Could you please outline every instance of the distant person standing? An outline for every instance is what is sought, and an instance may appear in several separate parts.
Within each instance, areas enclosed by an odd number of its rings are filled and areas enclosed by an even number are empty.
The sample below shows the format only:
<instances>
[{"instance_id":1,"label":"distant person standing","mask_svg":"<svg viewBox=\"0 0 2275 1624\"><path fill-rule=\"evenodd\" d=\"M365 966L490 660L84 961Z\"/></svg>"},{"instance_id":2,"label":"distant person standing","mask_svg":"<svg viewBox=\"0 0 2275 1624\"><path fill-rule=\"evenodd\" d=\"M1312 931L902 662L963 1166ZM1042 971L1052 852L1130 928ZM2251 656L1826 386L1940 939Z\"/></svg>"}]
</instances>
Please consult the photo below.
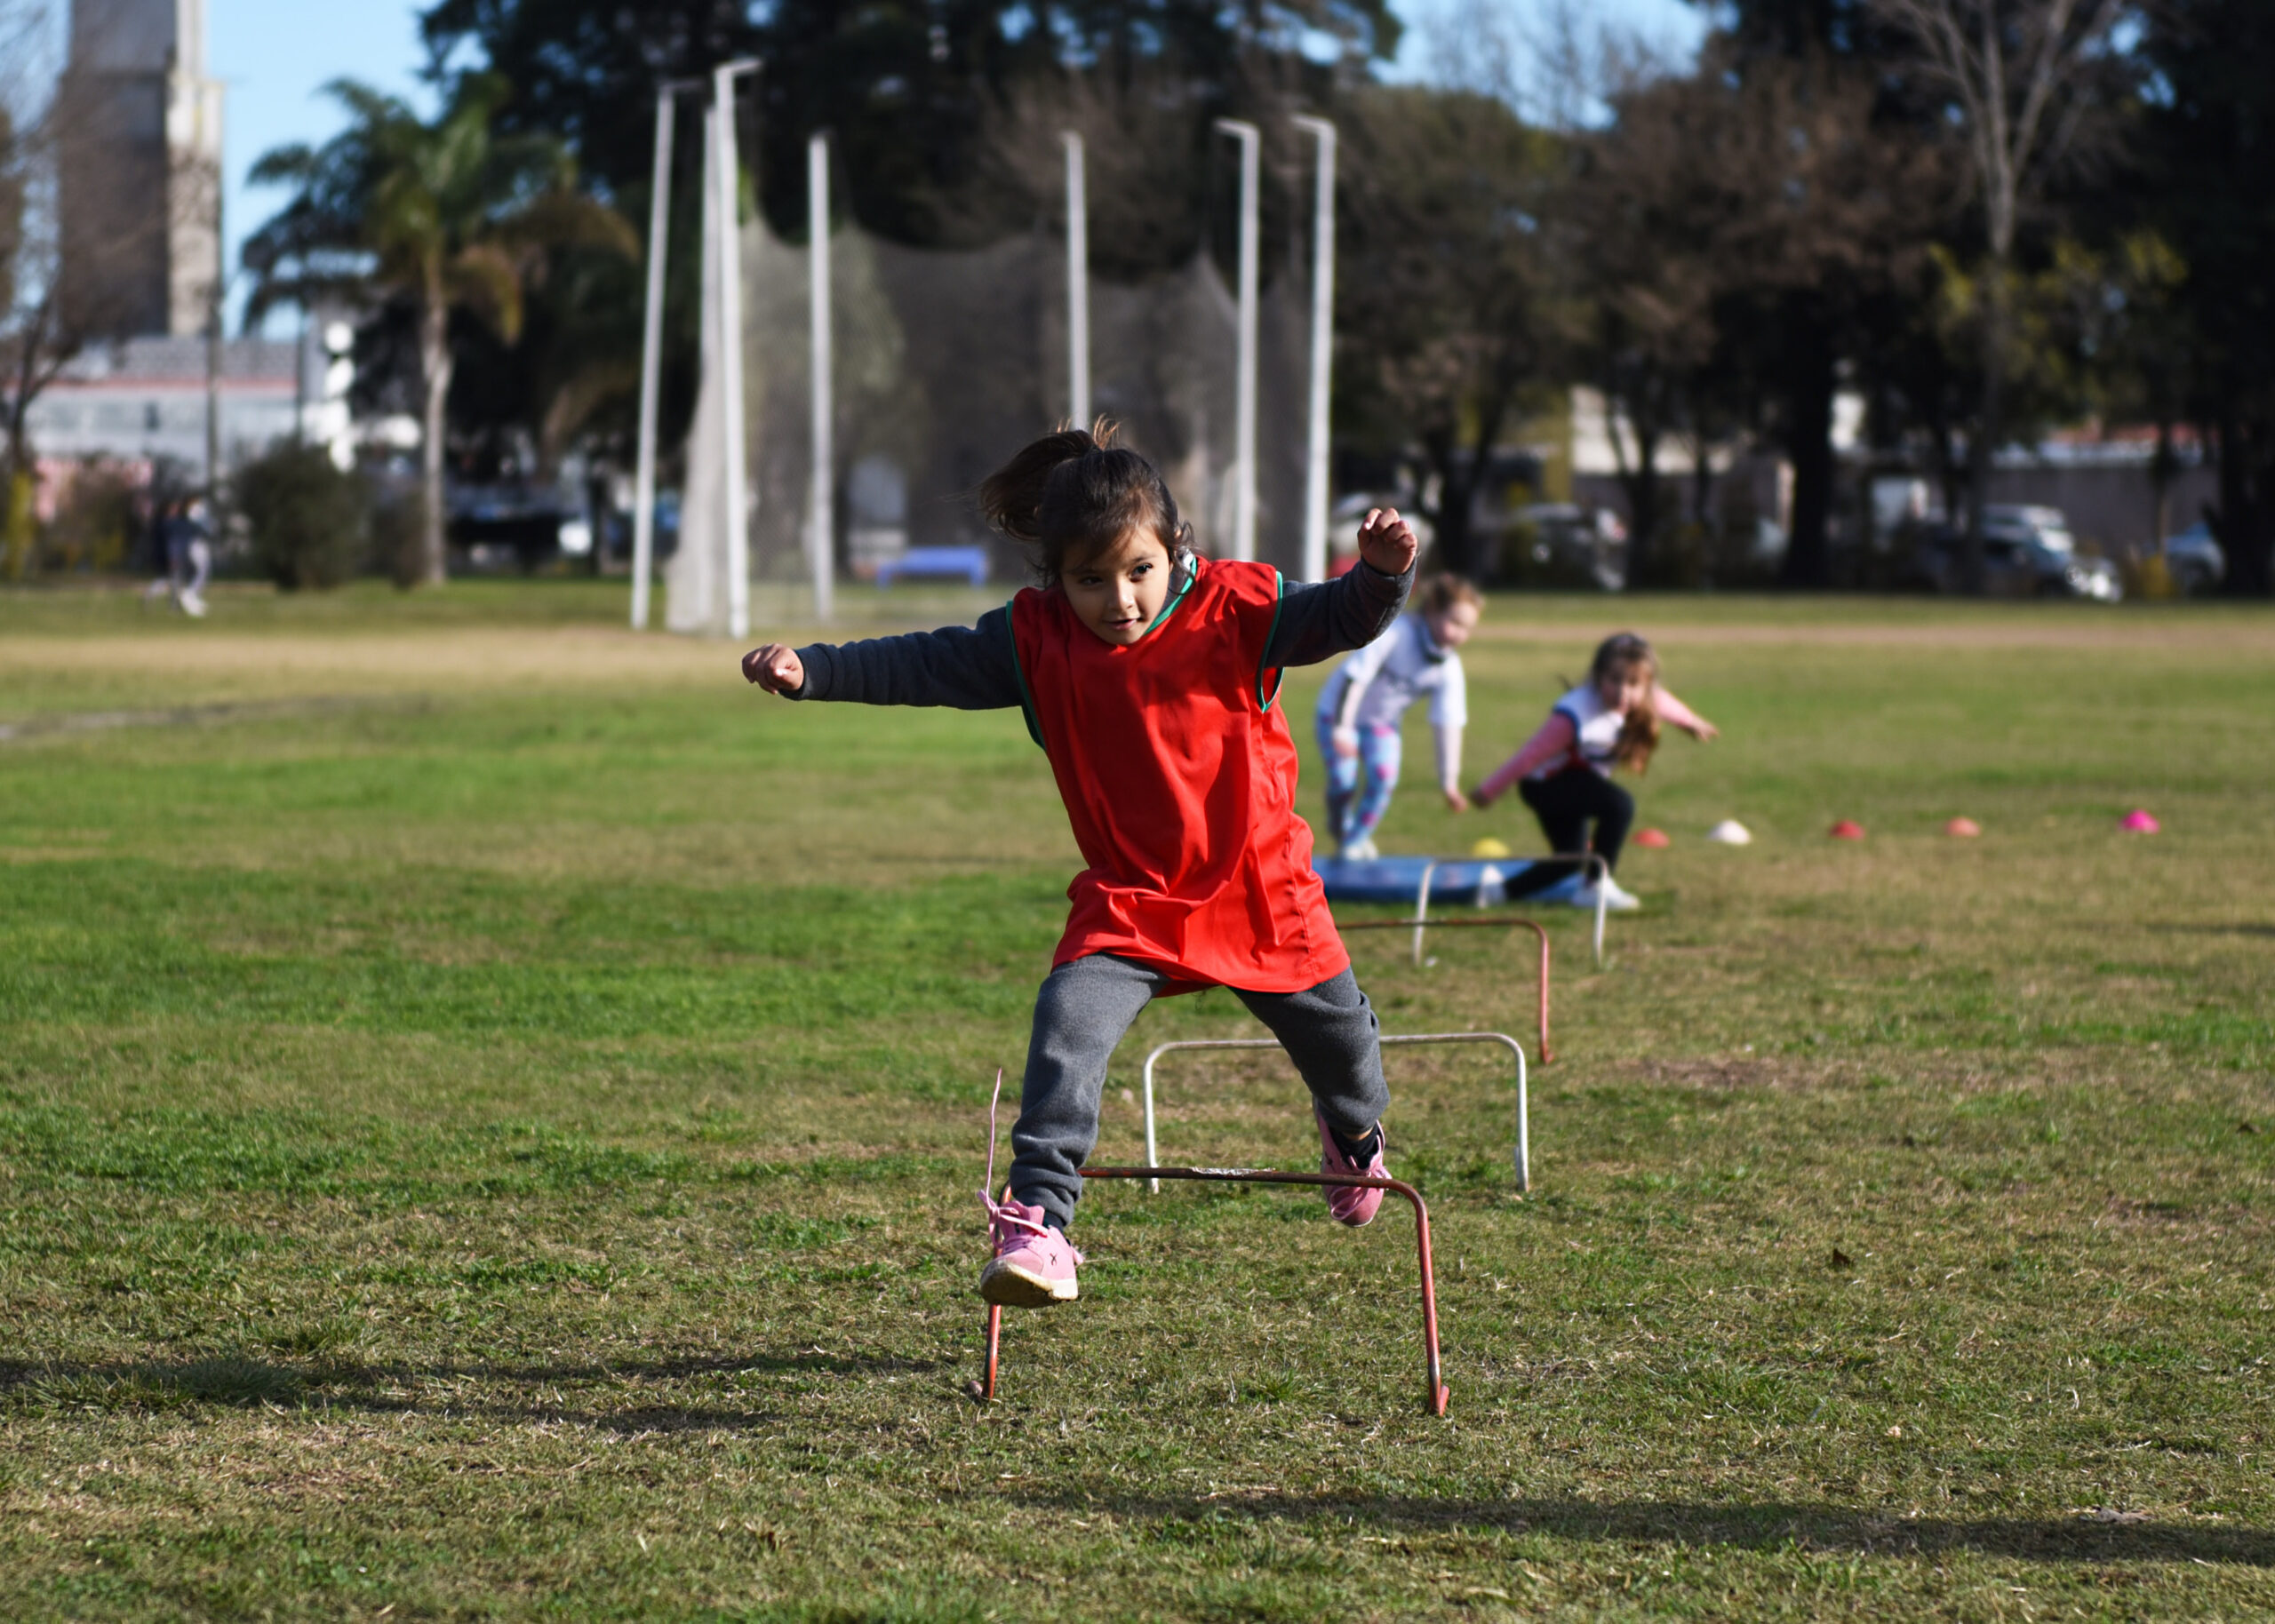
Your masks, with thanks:
<instances>
[{"instance_id":1,"label":"distant person standing","mask_svg":"<svg viewBox=\"0 0 2275 1624\"><path fill-rule=\"evenodd\" d=\"M182 549L188 577L176 599L183 612L196 619L205 617L208 607L203 595L211 576L212 555L210 509L202 498L185 505L181 519Z\"/></svg>"},{"instance_id":2,"label":"distant person standing","mask_svg":"<svg viewBox=\"0 0 2275 1624\"><path fill-rule=\"evenodd\" d=\"M203 594L212 569L211 532L204 520L204 504L178 498L164 505L157 527L157 538L166 573L145 590L145 601L168 594L181 611L194 618L203 618L209 609Z\"/></svg>"}]
</instances>

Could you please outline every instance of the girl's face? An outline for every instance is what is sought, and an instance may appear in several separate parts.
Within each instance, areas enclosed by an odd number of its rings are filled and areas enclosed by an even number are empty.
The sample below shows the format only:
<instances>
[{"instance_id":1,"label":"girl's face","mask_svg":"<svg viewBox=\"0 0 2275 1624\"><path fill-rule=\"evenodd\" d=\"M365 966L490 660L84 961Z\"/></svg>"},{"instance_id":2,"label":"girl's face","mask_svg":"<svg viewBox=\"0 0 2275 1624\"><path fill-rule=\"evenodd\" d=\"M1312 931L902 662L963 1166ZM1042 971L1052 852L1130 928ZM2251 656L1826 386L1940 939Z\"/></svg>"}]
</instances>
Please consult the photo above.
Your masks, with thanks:
<instances>
[{"instance_id":1,"label":"girl's face","mask_svg":"<svg viewBox=\"0 0 2275 1624\"><path fill-rule=\"evenodd\" d=\"M1169 596L1171 571L1170 553L1149 529L1137 528L1064 568L1058 583L1082 623L1107 643L1127 647L1139 641L1159 615Z\"/></svg>"},{"instance_id":2,"label":"girl's face","mask_svg":"<svg viewBox=\"0 0 2275 1624\"><path fill-rule=\"evenodd\" d=\"M1457 650L1467 641L1479 622L1481 609L1474 603L1457 601L1443 611L1425 617L1425 626L1432 639L1438 646L1449 651Z\"/></svg>"},{"instance_id":3,"label":"girl's face","mask_svg":"<svg viewBox=\"0 0 2275 1624\"><path fill-rule=\"evenodd\" d=\"M1648 699L1653 685L1652 674L1646 665L1632 665L1608 672L1598 681L1598 693L1607 708L1624 714L1640 706Z\"/></svg>"}]
</instances>

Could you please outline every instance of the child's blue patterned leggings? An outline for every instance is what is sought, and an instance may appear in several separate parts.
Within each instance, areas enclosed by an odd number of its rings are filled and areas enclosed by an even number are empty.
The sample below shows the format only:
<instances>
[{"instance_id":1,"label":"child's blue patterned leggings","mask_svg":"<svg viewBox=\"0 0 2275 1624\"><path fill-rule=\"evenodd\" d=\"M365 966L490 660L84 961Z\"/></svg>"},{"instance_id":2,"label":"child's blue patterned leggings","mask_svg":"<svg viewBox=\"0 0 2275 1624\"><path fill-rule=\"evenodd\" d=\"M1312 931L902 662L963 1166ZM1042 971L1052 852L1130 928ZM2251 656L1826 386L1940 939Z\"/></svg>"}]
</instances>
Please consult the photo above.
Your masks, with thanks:
<instances>
[{"instance_id":1,"label":"child's blue patterned leggings","mask_svg":"<svg viewBox=\"0 0 2275 1624\"><path fill-rule=\"evenodd\" d=\"M1334 746L1332 719L1318 718L1318 737L1326 762L1328 830L1337 843L1346 845L1370 839L1385 813L1399 779L1401 762L1401 737L1397 727L1384 723L1359 727L1357 756L1339 756Z\"/></svg>"}]
</instances>

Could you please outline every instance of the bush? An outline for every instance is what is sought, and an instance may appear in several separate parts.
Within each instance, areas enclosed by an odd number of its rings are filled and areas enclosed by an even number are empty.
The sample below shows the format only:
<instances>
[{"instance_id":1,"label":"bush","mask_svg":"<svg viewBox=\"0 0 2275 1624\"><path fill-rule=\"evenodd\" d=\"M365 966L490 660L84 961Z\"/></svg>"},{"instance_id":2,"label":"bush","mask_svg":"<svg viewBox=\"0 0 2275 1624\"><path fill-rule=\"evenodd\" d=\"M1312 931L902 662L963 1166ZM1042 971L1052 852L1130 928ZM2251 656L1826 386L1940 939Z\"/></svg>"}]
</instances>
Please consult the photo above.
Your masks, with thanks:
<instances>
[{"instance_id":1,"label":"bush","mask_svg":"<svg viewBox=\"0 0 2275 1624\"><path fill-rule=\"evenodd\" d=\"M235 478L235 500L248 527L255 566L284 590L324 589L342 584L361 568L367 553L368 498L364 481L358 474L339 470L323 447L283 445L243 466Z\"/></svg>"}]
</instances>

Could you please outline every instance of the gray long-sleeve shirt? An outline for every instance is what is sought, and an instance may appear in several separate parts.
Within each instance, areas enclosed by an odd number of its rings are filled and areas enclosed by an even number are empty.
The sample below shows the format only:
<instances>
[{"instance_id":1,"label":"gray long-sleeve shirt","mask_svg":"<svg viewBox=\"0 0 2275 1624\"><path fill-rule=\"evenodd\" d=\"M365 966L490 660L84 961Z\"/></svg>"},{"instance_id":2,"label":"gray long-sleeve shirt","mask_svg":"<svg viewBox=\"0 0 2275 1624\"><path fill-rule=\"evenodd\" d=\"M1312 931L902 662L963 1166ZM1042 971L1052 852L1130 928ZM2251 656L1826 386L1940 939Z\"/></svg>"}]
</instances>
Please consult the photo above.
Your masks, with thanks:
<instances>
[{"instance_id":1,"label":"gray long-sleeve shirt","mask_svg":"<svg viewBox=\"0 0 2275 1624\"><path fill-rule=\"evenodd\" d=\"M838 645L813 644L797 649L806 680L792 698L977 710L1018 707L1021 698L1008 607L985 613L973 628L954 627ZM1395 622L1413 584L1414 571L1392 577L1362 561L1330 583L1289 588L1262 664L1269 669L1316 664L1371 642Z\"/></svg>"}]
</instances>

